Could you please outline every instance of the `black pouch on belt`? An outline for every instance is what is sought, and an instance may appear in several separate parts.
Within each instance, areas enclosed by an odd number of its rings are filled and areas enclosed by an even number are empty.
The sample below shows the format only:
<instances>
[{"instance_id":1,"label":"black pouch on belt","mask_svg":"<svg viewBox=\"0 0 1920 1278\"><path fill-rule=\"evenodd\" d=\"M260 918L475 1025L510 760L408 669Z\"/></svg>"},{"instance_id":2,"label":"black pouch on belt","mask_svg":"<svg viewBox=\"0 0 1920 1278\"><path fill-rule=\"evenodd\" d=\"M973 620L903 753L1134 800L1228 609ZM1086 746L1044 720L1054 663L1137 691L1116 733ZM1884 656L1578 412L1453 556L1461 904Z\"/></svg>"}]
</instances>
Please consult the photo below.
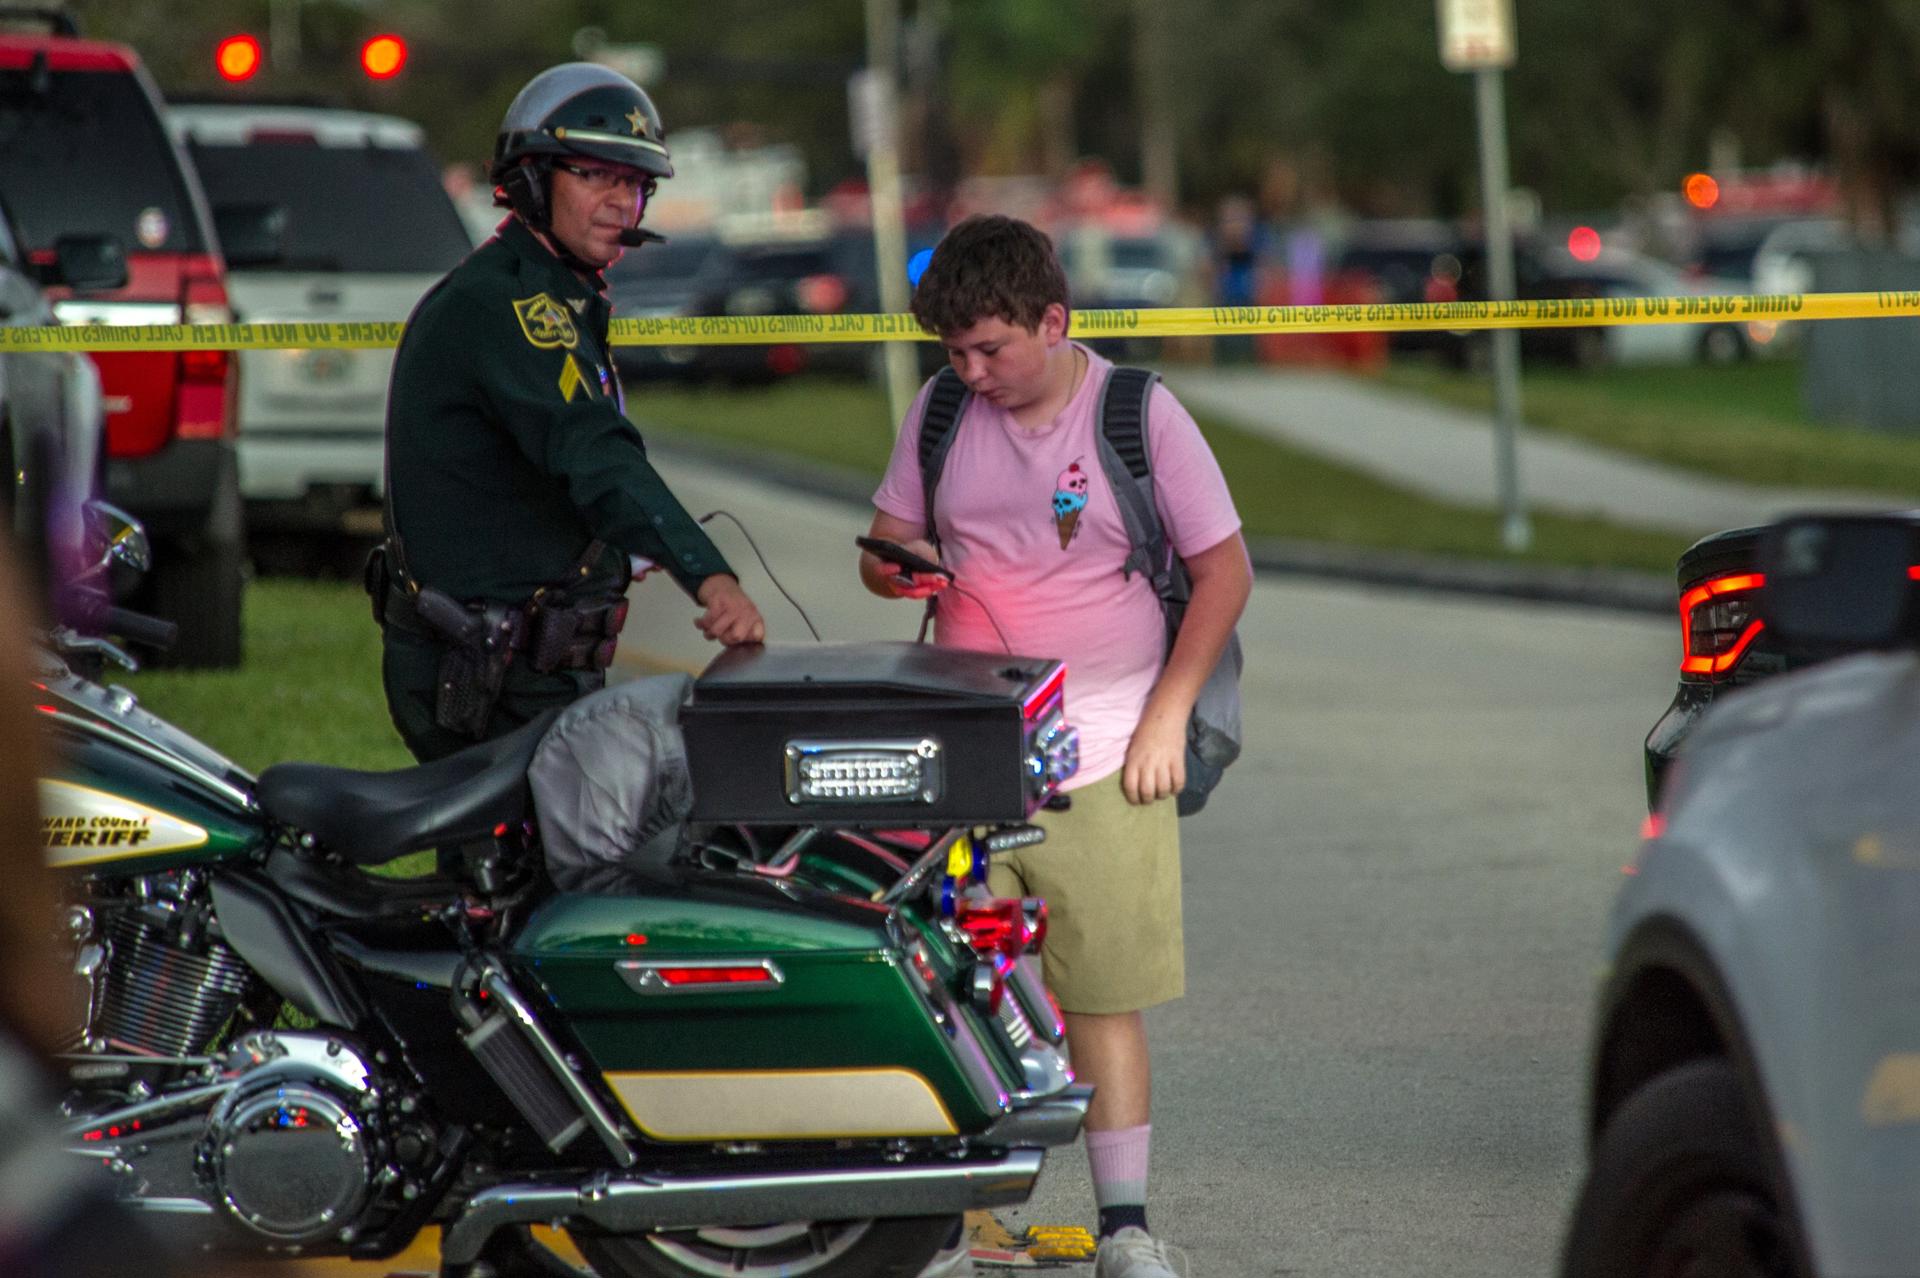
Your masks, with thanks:
<instances>
[{"instance_id":1,"label":"black pouch on belt","mask_svg":"<svg viewBox=\"0 0 1920 1278\"><path fill-rule=\"evenodd\" d=\"M544 673L564 669L604 670L610 662L616 639L626 620L628 604L623 597L607 602L584 604L568 608L543 607L533 615L527 648L529 665L536 671Z\"/></svg>"}]
</instances>

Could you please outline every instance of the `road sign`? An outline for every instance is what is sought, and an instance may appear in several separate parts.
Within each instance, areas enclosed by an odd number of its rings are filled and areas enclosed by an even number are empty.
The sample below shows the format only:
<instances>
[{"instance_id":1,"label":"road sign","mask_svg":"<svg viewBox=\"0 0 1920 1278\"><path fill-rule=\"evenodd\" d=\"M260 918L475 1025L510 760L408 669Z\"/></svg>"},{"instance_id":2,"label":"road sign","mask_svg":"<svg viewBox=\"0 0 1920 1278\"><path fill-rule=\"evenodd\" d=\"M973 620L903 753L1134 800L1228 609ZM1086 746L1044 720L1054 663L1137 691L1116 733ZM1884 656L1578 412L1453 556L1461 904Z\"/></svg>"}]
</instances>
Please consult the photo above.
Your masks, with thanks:
<instances>
[{"instance_id":1,"label":"road sign","mask_svg":"<svg viewBox=\"0 0 1920 1278\"><path fill-rule=\"evenodd\" d=\"M1516 45L1512 0L1437 0L1440 54L1444 67L1454 71L1472 71L1510 67L1516 59Z\"/></svg>"}]
</instances>

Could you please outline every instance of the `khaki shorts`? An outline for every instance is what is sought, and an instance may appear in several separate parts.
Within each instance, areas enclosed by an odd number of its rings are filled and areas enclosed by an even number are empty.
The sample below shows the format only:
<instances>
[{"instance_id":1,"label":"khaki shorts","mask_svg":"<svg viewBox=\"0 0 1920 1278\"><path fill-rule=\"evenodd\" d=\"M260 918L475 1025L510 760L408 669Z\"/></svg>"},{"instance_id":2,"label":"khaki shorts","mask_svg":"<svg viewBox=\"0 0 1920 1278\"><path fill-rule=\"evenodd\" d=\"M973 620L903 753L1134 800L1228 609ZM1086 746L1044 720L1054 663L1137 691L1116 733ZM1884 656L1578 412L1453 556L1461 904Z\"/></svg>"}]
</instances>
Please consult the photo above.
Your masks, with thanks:
<instances>
[{"instance_id":1,"label":"khaki shorts","mask_svg":"<svg viewBox=\"0 0 1920 1278\"><path fill-rule=\"evenodd\" d=\"M1072 792L1070 810L1038 812L1033 820L1047 830L1046 842L993 858L988 887L1000 896L1039 896L1049 903L1049 928L1042 952L1046 983L1066 1012L1102 1014L1137 1011L1180 996L1184 991L1179 829L1175 803L1170 799L1142 807L1126 802L1119 772Z\"/></svg>"}]
</instances>

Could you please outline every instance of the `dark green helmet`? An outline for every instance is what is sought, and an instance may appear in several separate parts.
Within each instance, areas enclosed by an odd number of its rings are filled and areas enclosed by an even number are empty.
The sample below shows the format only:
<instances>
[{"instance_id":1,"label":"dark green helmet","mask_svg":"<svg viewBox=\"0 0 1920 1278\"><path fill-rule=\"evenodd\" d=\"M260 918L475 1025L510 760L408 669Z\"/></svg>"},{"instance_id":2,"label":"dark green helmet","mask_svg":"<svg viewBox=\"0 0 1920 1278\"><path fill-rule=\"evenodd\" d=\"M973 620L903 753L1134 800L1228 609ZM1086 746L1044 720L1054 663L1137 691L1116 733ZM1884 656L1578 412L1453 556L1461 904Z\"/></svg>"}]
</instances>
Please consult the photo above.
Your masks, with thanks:
<instances>
[{"instance_id":1,"label":"dark green helmet","mask_svg":"<svg viewBox=\"0 0 1920 1278\"><path fill-rule=\"evenodd\" d=\"M574 154L625 165L659 178L672 177L673 170L659 114L646 93L619 72L595 63L573 62L551 68L530 80L510 105L497 136L490 178L497 185L525 158Z\"/></svg>"}]
</instances>

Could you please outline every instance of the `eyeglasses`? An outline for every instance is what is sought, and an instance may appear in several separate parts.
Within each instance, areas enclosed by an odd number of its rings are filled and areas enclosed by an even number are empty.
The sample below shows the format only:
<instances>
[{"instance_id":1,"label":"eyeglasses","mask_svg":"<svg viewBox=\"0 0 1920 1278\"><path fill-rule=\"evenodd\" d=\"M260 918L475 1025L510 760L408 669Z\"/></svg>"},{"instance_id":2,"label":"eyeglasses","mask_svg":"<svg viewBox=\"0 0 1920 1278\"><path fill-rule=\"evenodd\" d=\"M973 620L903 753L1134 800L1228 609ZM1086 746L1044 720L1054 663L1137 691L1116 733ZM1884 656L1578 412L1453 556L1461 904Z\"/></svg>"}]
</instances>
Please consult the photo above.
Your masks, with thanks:
<instances>
[{"instance_id":1,"label":"eyeglasses","mask_svg":"<svg viewBox=\"0 0 1920 1278\"><path fill-rule=\"evenodd\" d=\"M563 170L584 182L592 194L603 195L618 187L630 189L644 201L650 199L657 188L657 179L637 170L584 165L557 159L552 162L555 168Z\"/></svg>"}]
</instances>

